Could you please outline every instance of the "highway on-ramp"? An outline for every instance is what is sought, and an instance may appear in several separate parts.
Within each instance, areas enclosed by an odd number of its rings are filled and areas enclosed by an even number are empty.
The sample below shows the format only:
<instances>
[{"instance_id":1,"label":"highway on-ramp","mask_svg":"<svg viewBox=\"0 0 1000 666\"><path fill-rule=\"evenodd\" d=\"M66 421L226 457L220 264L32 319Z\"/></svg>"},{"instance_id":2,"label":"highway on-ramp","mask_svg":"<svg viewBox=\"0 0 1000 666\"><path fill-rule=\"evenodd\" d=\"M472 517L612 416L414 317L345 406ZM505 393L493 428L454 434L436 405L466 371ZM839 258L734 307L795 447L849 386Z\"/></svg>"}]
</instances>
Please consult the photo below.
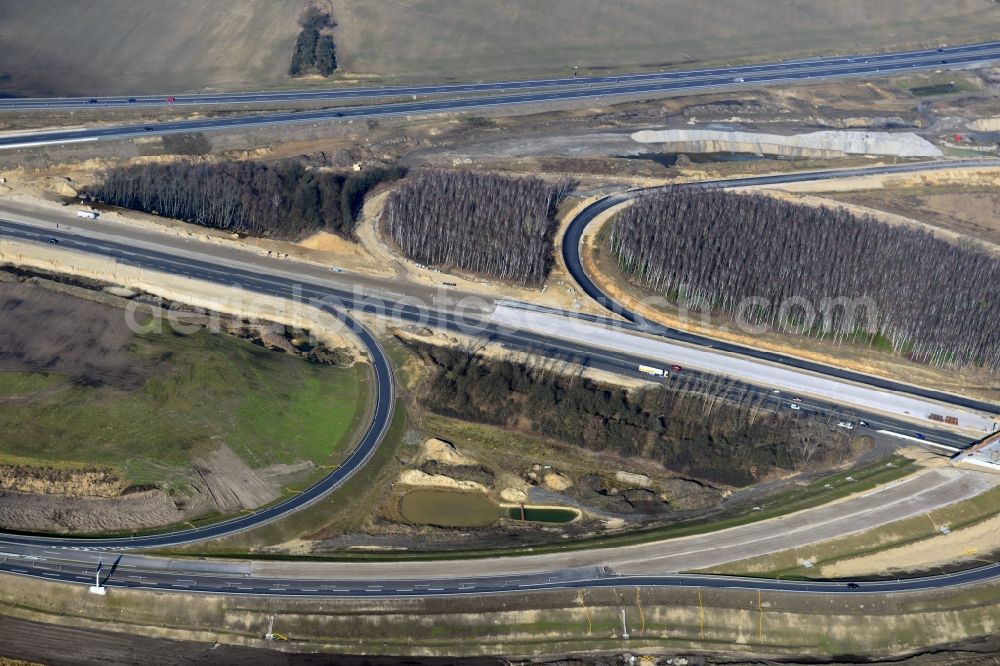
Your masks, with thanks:
<instances>
[{"instance_id":1,"label":"highway on-ramp","mask_svg":"<svg viewBox=\"0 0 1000 666\"><path fill-rule=\"evenodd\" d=\"M222 284L238 286L249 291L322 305L332 312L373 316L420 328L429 327L487 340L513 350L524 351L626 376L650 379L637 368L657 361L632 349L616 349L571 339L563 336L494 321L492 306L486 304L485 310L431 306L401 293L396 296L359 290L329 278L318 278L311 274L295 272L291 264L270 270L239 262L220 263L212 255L186 251L182 252L142 247L62 229L42 228L0 219L0 236L40 242L59 241L55 246L112 258L120 263ZM899 433L912 433L914 425L906 420L868 409L856 409L851 412L874 429L883 429ZM928 440L960 449L970 445L975 438L961 432L928 426L922 429ZM732 395L755 396L778 407L785 398L772 394L773 386L762 386L736 381L728 388ZM834 401L802 396L802 410L828 414L834 420L846 410ZM716 373L688 369L683 373L691 380L710 381Z\"/></svg>"},{"instance_id":2,"label":"highway on-ramp","mask_svg":"<svg viewBox=\"0 0 1000 666\"><path fill-rule=\"evenodd\" d=\"M587 229L599 216L638 197L653 195L663 190L663 186L637 189L601 198L580 211L569 224L562 239L561 251L567 270L584 293L610 312L625 319L632 329L679 342L743 356L891 391L925 398L992 414L1000 414L1000 408L988 402L860 373L787 355L749 347L658 324L625 307L603 291L586 271L581 254L582 243ZM1000 159L984 159L910 163L800 172L710 180L672 186L701 188L716 187L732 188L771 185L881 175L901 174L954 169L1000 167Z\"/></svg>"},{"instance_id":3,"label":"highway on-ramp","mask_svg":"<svg viewBox=\"0 0 1000 666\"><path fill-rule=\"evenodd\" d=\"M737 86L749 86L848 77L871 76L945 67L957 67L1000 60L1000 41L979 44L876 55L847 56L683 72L594 77L581 86L578 79L561 79L454 86L445 91L443 86L408 88L411 99L360 106L344 106L332 109L287 111L216 118L189 119L141 124L21 133L0 137L0 148L15 149L57 144L133 138L183 132L200 132L346 119L468 111L506 106L553 103L616 97L647 97L658 94ZM470 92L479 96L442 99L420 100L420 96L444 92ZM36 104L59 105L56 101L11 100L0 105L0 109ZM401 89L368 89L372 98L399 98ZM292 93L267 93L273 100L275 95L289 95L289 102L303 101L318 93L301 91ZM355 90L324 93L328 95L362 96ZM198 96L181 98L194 105Z\"/></svg>"},{"instance_id":4,"label":"highway on-ramp","mask_svg":"<svg viewBox=\"0 0 1000 666\"><path fill-rule=\"evenodd\" d=\"M339 487L366 463L378 448L391 422L394 405L394 383L390 362L371 333L352 318L324 303L317 302L312 305L338 317L346 329L356 335L369 358L374 375L374 404L371 410L371 421L357 446L339 466L315 484L283 501L241 516L209 525L166 533L141 536L90 540L6 535L0 534L0 545L5 541L35 546L64 545L78 545L99 546L106 549L127 548L150 548L176 545L217 538L253 528L281 518L312 504Z\"/></svg>"},{"instance_id":5,"label":"highway on-ramp","mask_svg":"<svg viewBox=\"0 0 1000 666\"><path fill-rule=\"evenodd\" d=\"M383 574L348 578L256 574L247 563L150 557L131 554L137 549L173 546L227 535L280 518L327 495L363 466L376 449L391 421L394 398L391 367L373 335L349 313L391 312L398 321L464 333L470 332L511 348L574 360L586 366L636 376L638 364L647 359L632 353L605 349L459 316L446 310L433 310L288 276L217 264L209 257L202 259L100 239L95 241L71 230L51 230L6 220L0 221L0 234L21 240L50 242L64 248L111 257L125 264L226 284L269 295L297 297L338 317L360 340L372 363L377 393L371 425L346 462L314 486L288 500L241 517L198 528L129 538L98 539L0 534L0 572L92 585L99 564L103 583L111 586L224 594L367 597L475 594L575 587L630 586L691 586L823 593L888 592L942 588L1000 577L1000 568L994 565L946 576L864 583L857 589L840 582L821 583L675 574L624 574L598 565L556 567L513 575L462 575L463 564L451 561L452 575L444 578L397 577ZM884 60L814 61L819 64L785 63L730 70L627 81L599 81L552 85L557 90L452 100L395 103L318 112L287 113L162 123L151 127L114 127L44 133L0 139L0 147L17 147L189 131L200 131L341 118L446 111L618 95L627 95L728 85L760 83L938 67L943 54L931 50L887 55ZM872 167L851 172L796 174L717 182L713 185L741 186L933 168L956 168L952 163L933 166ZM993 413L994 406L960 397L890 382L886 388ZM1000 44L987 44L946 55L949 65L1000 59ZM683 332L653 327L618 307L618 312L640 331L719 349L720 341L679 337ZM632 194L604 199L575 221L563 245L579 247L579 233L594 216ZM816 365L806 369L798 358L757 356L764 360L869 384L873 378ZM881 414L860 413L875 427L899 432L912 426ZM949 430L927 431L937 440L963 447L970 439ZM805 408L836 415L839 405L805 399ZM735 386L734 391L768 392L763 386ZM905 507L906 491L888 489L900 495L895 505ZM868 501L876 509L883 509L885 495ZM730 352L753 357L756 351L733 347ZM585 274L579 275L582 286L595 298L607 297L587 289Z\"/></svg>"},{"instance_id":6,"label":"highway on-ramp","mask_svg":"<svg viewBox=\"0 0 1000 666\"><path fill-rule=\"evenodd\" d=\"M461 562L447 563L453 574L443 579L380 575L339 579L334 575L318 577L256 574L243 563L145 557L136 562L128 552L138 548L175 545L245 529L277 515L266 509L249 516L212 526L168 534L106 540L6 534L0 537L0 570L16 574L76 583L92 583L100 561L104 585L136 588L226 594L250 594L312 596L426 596L440 594L476 594L558 588L630 585L690 585L812 592L857 592L841 583L809 583L679 575L621 575L598 566L558 568L510 575L463 575ZM373 358L381 405L363 447L350 457L348 464L305 493L270 511L285 512L321 496L365 462L389 420L392 395L391 372L375 340L346 313L349 309L364 310L374 304L354 301L358 295L288 279L279 274L257 272L166 253L143 250L105 240L93 241L71 234L5 222L0 225L3 235L43 242L52 237L70 249L114 257L122 263L233 285L267 294L289 296L295 291L308 302L328 307L359 336ZM994 566L953 576L898 582L864 584L863 591L876 592L941 587L989 579L1000 573ZM559 341L495 330L486 332L507 344L540 350L548 354L588 355L586 347L565 347ZM424 312L397 304L402 321L412 314L429 325L446 328L466 325L447 313ZM620 371L637 361L626 354L614 355L602 350L593 353L607 368ZM868 500L877 513L885 510L887 495ZM909 489L902 488L896 504L903 507L911 499ZM802 531L811 535L816 525L804 525Z\"/></svg>"},{"instance_id":7,"label":"highway on-ramp","mask_svg":"<svg viewBox=\"0 0 1000 666\"><path fill-rule=\"evenodd\" d=\"M320 562L316 561L264 561L195 559L90 550L53 545L37 547L0 542L0 571L79 584L94 584L98 571L103 586L209 594L308 597L401 597L522 592L533 590L627 586L691 586L821 593L896 592L941 588L995 579L1000 573L995 565L953 575L878 582L859 582L860 589L849 588L846 581L816 582L768 580L687 574L678 572L806 544L912 516L914 511L975 496L997 481L947 468L907 477L890 486L837 503L778 518L704 534L662 541L520 556L461 560Z\"/></svg>"}]
</instances>

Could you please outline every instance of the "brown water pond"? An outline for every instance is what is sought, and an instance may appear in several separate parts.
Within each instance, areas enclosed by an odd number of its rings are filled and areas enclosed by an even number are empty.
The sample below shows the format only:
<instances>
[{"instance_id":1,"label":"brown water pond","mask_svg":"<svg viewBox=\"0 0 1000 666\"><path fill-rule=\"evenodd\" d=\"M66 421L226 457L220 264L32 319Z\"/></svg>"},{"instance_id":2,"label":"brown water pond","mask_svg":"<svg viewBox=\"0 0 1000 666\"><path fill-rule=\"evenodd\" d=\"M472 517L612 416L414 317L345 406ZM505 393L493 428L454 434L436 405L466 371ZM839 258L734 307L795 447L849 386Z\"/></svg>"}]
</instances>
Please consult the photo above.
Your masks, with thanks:
<instances>
[{"instance_id":1,"label":"brown water pond","mask_svg":"<svg viewBox=\"0 0 1000 666\"><path fill-rule=\"evenodd\" d=\"M400 502L400 513L408 522L446 527L482 527L490 525L501 517L501 508L482 493L444 489L418 489L405 493Z\"/></svg>"}]
</instances>

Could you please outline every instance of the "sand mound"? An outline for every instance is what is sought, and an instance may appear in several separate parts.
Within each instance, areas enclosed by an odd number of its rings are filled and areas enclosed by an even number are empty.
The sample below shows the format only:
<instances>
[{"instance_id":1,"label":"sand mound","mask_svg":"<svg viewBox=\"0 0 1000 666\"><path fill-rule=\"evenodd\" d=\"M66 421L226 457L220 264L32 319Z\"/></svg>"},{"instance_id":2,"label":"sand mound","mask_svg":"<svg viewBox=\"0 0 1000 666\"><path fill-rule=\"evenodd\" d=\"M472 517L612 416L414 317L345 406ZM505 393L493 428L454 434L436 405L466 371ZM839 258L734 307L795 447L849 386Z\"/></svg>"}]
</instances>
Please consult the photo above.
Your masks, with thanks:
<instances>
[{"instance_id":1,"label":"sand mound","mask_svg":"<svg viewBox=\"0 0 1000 666\"><path fill-rule=\"evenodd\" d=\"M424 462L428 460L433 460L443 464L456 466L472 464L472 460L468 457L458 451L454 444L437 438L432 438L425 441L422 446L422 452L420 458L420 462Z\"/></svg>"},{"instance_id":2,"label":"sand mound","mask_svg":"<svg viewBox=\"0 0 1000 666\"><path fill-rule=\"evenodd\" d=\"M972 130L986 132L991 132L1000 131L1000 117L990 117L988 118L981 118L967 123L967 127Z\"/></svg>"},{"instance_id":3,"label":"sand mound","mask_svg":"<svg viewBox=\"0 0 1000 666\"><path fill-rule=\"evenodd\" d=\"M406 470L399 475L398 482L399 484L414 486L446 488L486 492L487 488L481 484L470 481L460 481L444 475L434 475L428 474L419 470Z\"/></svg>"},{"instance_id":4,"label":"sand mound","mask_svg":"<svg viewBox=\"0 0 1000 666\"><path fill-rule=\"evenodd\" d=\"M517 503L522 503L527 501L527 494L522 490L511 487L507 487L502 490L500 494L501 499L506 502Z\"/></svg>"},{"instance_id":5,"label":"sand mound","mask_svg":"<svg viewBox=\"0 0 1000 666\"><path fill-rule=\"evenodd\" d=\"M623 471L617 471L615 474L616 481L625 484L647 488L653 483L649 476Z\"/></svg>"},{"instance_id":6,"label":"sand mound","mask_svg":"<svg viewBox=\"0 0 1000 666\"><path fill-rule=\"evenodd\" d=\"M564 475L556 472L547 472L543 478L543 483L547 489L554 491L563 491L573 486L573 481Z\"/></svg>"},{"instance_id":7,"label":"sand mound","mask_svg":"<svg viewBox=\"0 0 1000 666\"><path fill-rule=\"evenodd\" d=\"M336 254L345 257L368 259L367 252L357 243L349 241L335 234L327 232L318 232L297 242L299 246L307 249Z\"/></svg>"}]
</instances>

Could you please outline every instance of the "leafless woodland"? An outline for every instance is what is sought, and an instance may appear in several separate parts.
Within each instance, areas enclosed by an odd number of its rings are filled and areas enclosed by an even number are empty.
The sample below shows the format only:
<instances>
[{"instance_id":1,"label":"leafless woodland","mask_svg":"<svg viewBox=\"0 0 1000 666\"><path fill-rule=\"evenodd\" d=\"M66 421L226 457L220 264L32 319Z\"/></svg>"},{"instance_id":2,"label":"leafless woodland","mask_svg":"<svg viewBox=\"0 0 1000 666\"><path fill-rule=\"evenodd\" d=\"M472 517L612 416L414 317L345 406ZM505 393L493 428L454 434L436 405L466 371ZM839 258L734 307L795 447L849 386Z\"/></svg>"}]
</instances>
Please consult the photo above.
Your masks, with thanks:
<instances>
[{"instance_id":1,"label":"leafless woodland","mask_svg":"<svg viewBox=\"0 0 1000 666\"><path fill-rule=\"evenodd\" d=\"M669 470L712 482L743 487L776 469L789 471L845 462L852 454L851 439L844 431L830 428L829 417L818 414L803 414L780 409L780 399L720 376L702 378L683 372L662 386L641 390L628 390L595 382L583 376L574 360L521 355L500 359L479 356L475 350L411 343L411 347L436 370L419 392L422 405L444 416L491 424L557 440L593 452L656 462Z\"/></svg>"},{"instance_id":2,"label":"leafless woodland","mask_svg":"<svg viewBox=\"0 0 1000 666\"><path fill-rule=\"evenodd\" d=\"M101 201L126 208L150 212L206 226L251 235L292 239L322 230L351 238L366 193L378 183L400 177L403 172L397 168L376 168L346 175L308 169L298 160L286 160L272 164L247 161L217 163L198 163L183 161L166 164L139 164L107 170L88 193Z\"/></svg>"},{"instance_id":3,"label":"leafless woodland","mask_svg":"<svg viewBox=\"0 0 1000 666\"><path fill-rule=\"evenodd\" d=\"M384 229L407 257L424 264L457 268L508 281L532 285L542 283L551 268L556 207L573 186L569 180L551 184L534 177L520 178L460 171L430 171L413 178L395 190L386 203L384 211Z\"/></svg>"},{"instance_id":4,"label":"leafless woodland","mask_svg":"<svg viewBox=\"0 0 1000 666\"><path fill-rule=\"evenodd\" d=\"M807 207L767 196L675 188L637 201L615 218L609 245L623 272L637 285L666 295L671 301L716 309L751 325L784 329L846 343L881 347L933 365L972 364L1000 370L1000 260L967 247L935 238L930 233L907 226L891 226L867 217L858 217L841 208Z\"/></svg>"}]
</instances>

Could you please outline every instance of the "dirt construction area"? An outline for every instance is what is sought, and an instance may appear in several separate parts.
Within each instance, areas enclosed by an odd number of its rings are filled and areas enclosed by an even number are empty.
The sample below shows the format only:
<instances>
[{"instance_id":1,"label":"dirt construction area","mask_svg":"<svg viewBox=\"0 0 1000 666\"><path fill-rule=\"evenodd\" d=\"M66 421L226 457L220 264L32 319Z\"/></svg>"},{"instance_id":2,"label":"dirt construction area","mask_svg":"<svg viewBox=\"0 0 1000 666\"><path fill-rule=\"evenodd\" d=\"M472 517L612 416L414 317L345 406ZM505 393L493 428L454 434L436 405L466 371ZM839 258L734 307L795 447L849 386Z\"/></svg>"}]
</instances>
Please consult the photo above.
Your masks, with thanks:
<instances>
[{"instance_id":1,"label":"dirt construction area","mask_svg":"<svg viewBox=\"0 0 1000 666\"><path fill-rule=\"evenodd\" d=\"M907 218L915 219L987 242L1000 248L1000 197L993 186L955 185L923 186L915 183L909 187L851 192L829 195L832 199L876 209Z\"/></svg>"}]
</instances>

